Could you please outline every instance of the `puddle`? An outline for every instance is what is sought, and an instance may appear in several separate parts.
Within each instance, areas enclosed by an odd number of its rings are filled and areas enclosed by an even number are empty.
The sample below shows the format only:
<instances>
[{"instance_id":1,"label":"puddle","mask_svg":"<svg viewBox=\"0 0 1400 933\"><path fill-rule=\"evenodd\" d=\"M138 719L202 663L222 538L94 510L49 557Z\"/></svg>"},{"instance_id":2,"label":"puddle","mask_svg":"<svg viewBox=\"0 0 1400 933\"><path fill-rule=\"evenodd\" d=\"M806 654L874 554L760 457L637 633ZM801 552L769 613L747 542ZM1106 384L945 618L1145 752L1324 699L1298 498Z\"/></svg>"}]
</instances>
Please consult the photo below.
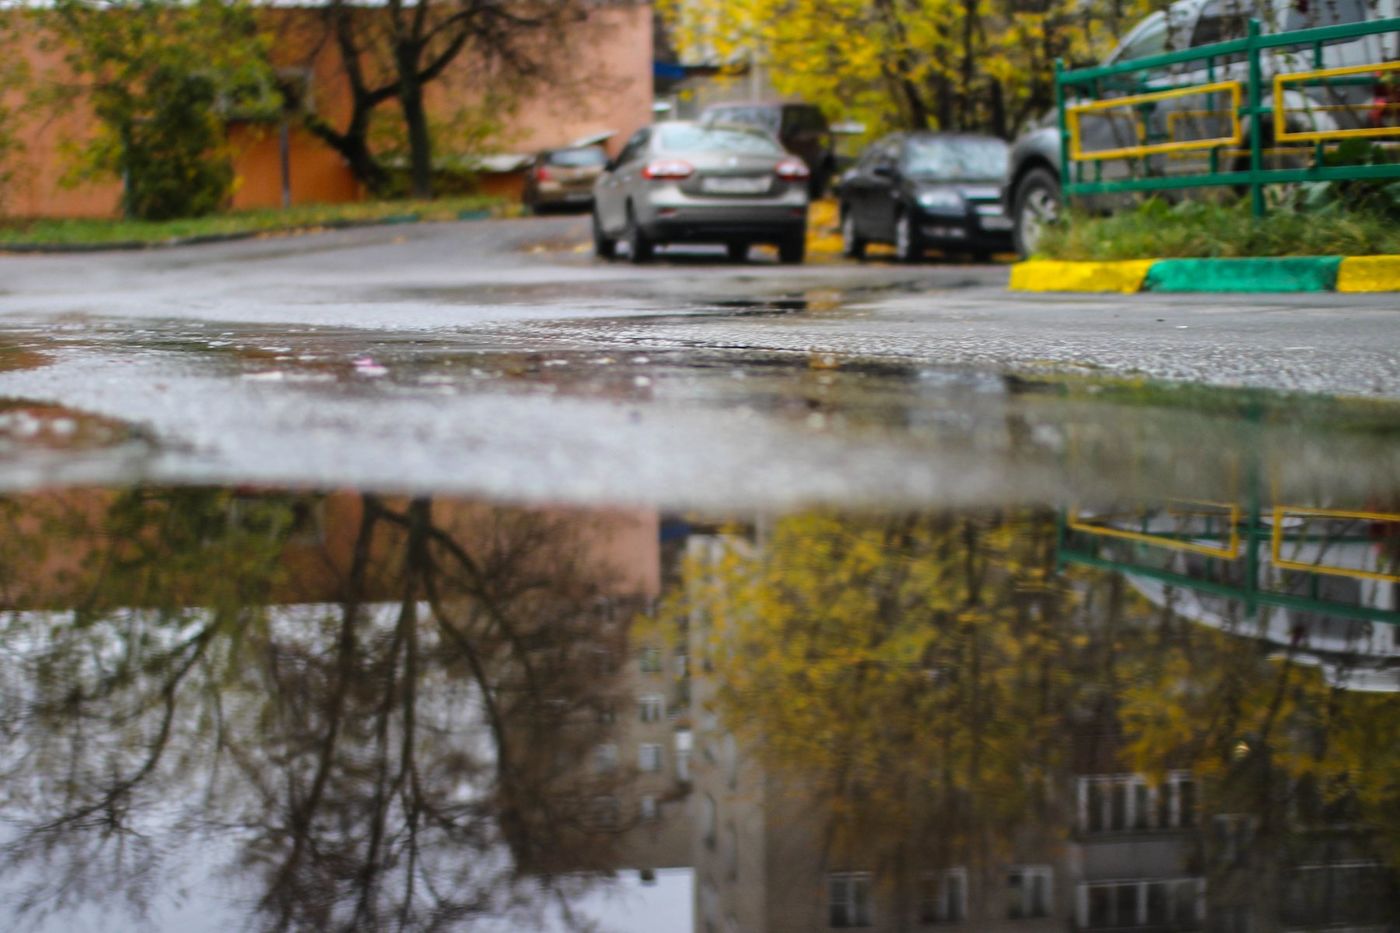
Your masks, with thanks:
<instances>
[{"instance_id":1,"label":"puddle","mask_svg":"<svg viewBox=\"0 0 1400 933\"><path fill-rule=\"evenodd\" d=\"M53 405L14 399L0 399L0 456L13 455L17 452L37 450L74 452L111 446L131 441L139 436L139 432L129 426L107 419Z\"/></svg>"},{"instance_id":2,"label":"puddle","mask_svg":"<svg viewBox=\"0 0 1400 933\"><path fill-rule=\"evenodd\" d=\"M37 368L44 365L48 362L47 358L42 354L26 348L0 343L0 372Z\"/></svg>"},{"instance_id":3,"label":"puddle","mask_svg":"<svg viewBox=\"0 0 1400 933\"><path fill-rule=\"evenodd\" d=\"M1276 496L1266 470L1237 476L1232 497L1164 496L958 508L730 511L508 506L484 500L228 487L70 488L0 498L0 701L2 892L40 931L144 923L157 930L212 929L562 929L586 920L615 930L754 930L961 922L974 929L1040 917L1040 929L1218 929L1223 921L1255 929L1384 928L1400 911L1394 770L1400 743L1400 485L1353 496Z\"/></svg>"},{"instance_id":4,"label":"puddle","mask_svg":"<svg viewBox=\"0 0 1400 933\"><path fill-rule=\"evenodd\" d=\"M403 337L333 329L83 323L38 342L48 366L6 373L6 386L63 387L90 408L0 402L0 580L0 916L35 930L418 929L696 931L855 928L1085 930L1389 930L1400 913L1400 725L1400 419L1393 404L1072 374L937 366L803 349L781 352L505 337L488 329ZM846 313L844 299L810 293L697 311L788 320Z\"/></svg>"}]
</instances>

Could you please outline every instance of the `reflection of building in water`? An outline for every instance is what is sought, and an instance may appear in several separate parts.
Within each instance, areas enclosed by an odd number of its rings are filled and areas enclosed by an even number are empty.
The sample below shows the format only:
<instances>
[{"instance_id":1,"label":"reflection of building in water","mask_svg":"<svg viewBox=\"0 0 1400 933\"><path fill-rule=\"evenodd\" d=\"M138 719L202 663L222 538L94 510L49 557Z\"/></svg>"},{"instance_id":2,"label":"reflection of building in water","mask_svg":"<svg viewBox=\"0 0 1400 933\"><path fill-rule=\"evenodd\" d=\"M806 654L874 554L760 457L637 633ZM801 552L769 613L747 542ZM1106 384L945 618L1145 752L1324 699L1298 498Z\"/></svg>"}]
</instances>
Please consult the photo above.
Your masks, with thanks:
<instances>
[{"instance_id":1,"label":"reflection of building in water","mask_svg":"<svg viewBox=\"0 0 1400 933\"><path fill-rule=\"evenodd\" d=\"M1295 663L1317 665L1331 684L1350 690L1400 692L1400 514L1280 506L1252 516L1239 506L1178 502L1170 505L1087 516L1071 513L1065 520L1060 554L1065 561L1121 571L1142 595L1182 617L1231 634L1255 638L1288 652Z\"/></svg>"},{"instance_id":2,"label":"reflection of building in water","mask_svg":"<svg viewBox=\"0 0 1400 933\"><path fill-rule=\"evenodd\" d=\"M686 626L693 666L695 839L695 929L701 933L810 931L827 929L1027 931L1072 930L1206 931L1224 933L1315 930L1394 931L1400 904L1395 872L1345 794L1339 797L1306 777L1244 767L1204 788L1196 766L1205 760L1182 757L1157 775L1135 773L1126 766L1125 737L1114 707L1131 683L1094 685L1080 694L1081 706L1057 711L1062 737L1055 767L1045 777L1042 797L1025 801L1025 815L995 844L957 821L908 822L903 839L878 838L887 828L870 824L868 838L840 847L832 845L835 808L851 804L815 796L807 774L762 766L763 749L739 743L718 714L717 643L702 613L691 613ZM733 555L761 555L763 535L695 534L687 547L694 566L717 568ZM1324 558L1347 569L1361 558L1314 536L1280 552L1283 560L1314 566ZM1299 588L1275 561L1278 577L1260 567L1271 592L1320 604L1339 597L1326 586ZM1333 631L1317 624L1334 617L1301 600L1273 608L1293 611L1292 625L1307 623L1319 643ZM1114 624L1147 632L1164 618L1138 601L1118 599L1126 614ZM1387 588L1365 582L1342 593L1366 593L1361 615L1392 606ZM908 765L895 746L882 751L877 767L892 773ZM1121 593L1110 574L1089 574L1090 585ZM1086 639L1104 637L1091 621L1079 619ZM1355 630L1344 629L1347 650L1356 649ZM883 710L869 707L860 713L879 722ZM1313 528L1335 539L1331 526ZM856 757L870 749L846 749ZM1280 647L1299 642L1292 634Z\"/></svg>"},{"instance_id":3,"label":"reflection of building in water","mask_svg":"<svg viewBox=\"0 0 1400 933\"><path fill-rule=\"evenodd\" d=\"M576 889L597 872L684 864L689 853L683 758L675 754L684 711L673 652L655 652L638 620L660 595L659 534L655 512L500 508L467 502L211 489L138 489L35 494L0 501L0 617L4 637L0 684L12 753L0 766L6 785L35 788L25 801L6 796L7 856L15 866L40 857L47 866L115 838L150 839L149 846L104 872L34 873L36 884L61 886L74 903L99 902L159 876L146 850L198 849L202 827L238 825L250 841L239 855L240 877L259 894L269 927L375 929L389 915L403 928L438 927L431 918L531 909L530 896L566 874ZM85 818L93 799L111 816L98 824ZM183 809L179 819L154 809L159 800ZM0 881L27 885L11 870Z\"/></svg>"}]
</instances>

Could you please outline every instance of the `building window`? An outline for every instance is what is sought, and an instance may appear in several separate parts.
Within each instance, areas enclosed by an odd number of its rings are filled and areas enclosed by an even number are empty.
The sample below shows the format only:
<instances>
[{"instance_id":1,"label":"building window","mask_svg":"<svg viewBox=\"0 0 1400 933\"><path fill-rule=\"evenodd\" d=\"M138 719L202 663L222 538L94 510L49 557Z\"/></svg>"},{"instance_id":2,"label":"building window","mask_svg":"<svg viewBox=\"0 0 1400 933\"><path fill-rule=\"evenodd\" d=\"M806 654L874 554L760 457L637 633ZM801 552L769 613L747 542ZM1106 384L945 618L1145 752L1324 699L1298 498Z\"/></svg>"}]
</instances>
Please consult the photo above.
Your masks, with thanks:
<instances>
[{"instance_id":1,"label":"building window","mask_svg":"<svg viewBox=\"0 0 1400 933\"><path fill-rule=\"evenodd\" d=\"M639 746L638 768L644 772L658 772L662 770L662 745L647 743Z\"/></svg>"},{"instance_id":2,"label":"building window","mask_svg":"<svg viewBox=\"0 0 1400 933\"><path fill-rule=\"evenodd\" d=\"M658 648L652 647L647 647L642 650L639 657L640 669L642 673L659 673L661 670L661 654Z\"/></svg>"},{"instance_id":3,"label":"building window","mask_svg":"<svg viewBox=\"0 0 1400 933\"><path fill-rule=\"evenodd\" d=\"M1199 924L1204 918L1204 880L1197 878L1126 881L1084 884L1080 886L1079 923L1085 929L1187 927Z\"/></svg>"},{"instance_id":4,"label":"building window","mask_svg":"<svg viewBox=\"0 0 1400 933\"><path fill-rule=\"evenodd\" d=\"M1237 867L1245 863L1252 847L1255 827L1253 818L1249 815L1239 814L1220 814L1213 817L1215 852L1216 861L1219 865L1227 867Z\"/></svg>"},{"instance_id":5,"label":"building window","mask_svg":"<svg viewBox=\"0 0 1400 933\"><path fill-rule=\"evenodd\" d=\"M687 782L691 781L690 762L690 749L679 749L676 754L676 777L678 781Z\"/></svg>"},{"instance_id":6,"label":"building window","mask_svg":"<svg viewBox=\"0 0 1400 933\"><path fill-rule=\"evenodd\" d=\"M591 822L594 827L601 829L615 829L620 823L620 803L616 797L610 796L598 796L591 801Z\"/></svg>"},{"instance_id":7,"label":"building window","mask_svg":"<svg viewBox=\"0 0 1400 933\"><path fill-rule=\"evenodd\" d=\"M645 795L640 798L640 817L643 822L653 822L658 819L659 813L657 798L651 795Z\"/></svg>"},{"instance_id":8,"label":"building window","mask_svg":"<svg viewBox=\"0 0 1400 933\"><path fill-rule=\"evenodd\" d=\"M1195 825L1194 781L1188 772L1172 772L1161 786L1153 787L1140 775L1105 775L1080 777L1078 784L1078 823L1080 831L1087 834L1157 830L1191 827Z\"/></svg>"},{"instance_id":9,"label":"building window","mask_svg":"<svg viewBox=\"0 0 1400 933\"><path fill-rule=\"evenodd\" d=\"M1007 915L1009 919L1040 918L1049 917L1052 911L1051 900L1052 870L1047 866L1013 866L1007 872Z\"/></svg>"},{"instance_id":10,"label":"building window","mask_svg":"<svg viewBox=\"0 0 1400 933\"><path fill-rule=\"evenodd\" d=\"M966 871L963 867L925 874L920 879L920 921L926 924L962 921L966 919L966 892L967 888Z\"/></svg>"},{"instance_id":11,"label":"building window","mask_svg":"<svg viewBox=\"0 0 1400 933\"><path fill-rule=\"evenodd\" d=\"M829 925L834 928L871 927L873 914L871 903L871 875L865 872L832 874L828 878Z\"/></svg>"},{"instance_id":12,"label":"building window","mask_svg":"<svg viewBox=\"0 0 1400 933\"><path fill-rule=\"evenodd\" d=\"M664 711L664 697L657 694L650 694L639 697L639 706L640 722L656 722L662 719Z\"/></svg>"},{"instance_id":13,"label":"building window","mask_svg":"<svg viewBox=\"0 0 1400 933\"><path fill-rule=\"evenodd\" d=\"M610 773L616 770L618 762L618 748L616 744L608 743L595 746L593 757L594 772L599 773Z\"/></svg>"}]
</instances>

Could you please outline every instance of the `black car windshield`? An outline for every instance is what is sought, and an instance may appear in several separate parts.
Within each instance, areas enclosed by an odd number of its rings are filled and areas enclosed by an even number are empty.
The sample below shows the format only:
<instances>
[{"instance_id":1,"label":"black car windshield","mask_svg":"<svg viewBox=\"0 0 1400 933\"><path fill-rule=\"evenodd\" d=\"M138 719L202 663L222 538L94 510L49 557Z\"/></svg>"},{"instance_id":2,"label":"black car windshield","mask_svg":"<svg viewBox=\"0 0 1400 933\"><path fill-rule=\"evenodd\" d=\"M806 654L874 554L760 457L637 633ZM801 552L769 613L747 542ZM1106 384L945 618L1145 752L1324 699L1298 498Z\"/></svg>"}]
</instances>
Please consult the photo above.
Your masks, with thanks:
<instances>
[{"instance_id":1,"label":"black car windshield","mask_svg":"<svg viewBox=\"0 0 1400 933\"><path fill-rule=\"evenodd\" d=\"M912 139L907 144L904 172L911 177L950 180L969 180L1000 179L1006 172L1009 148L1006 143L995 139Z\"/></svg>"},{"instance_id":2,"label":"black car windshield","mask_svg":"<svg viewBox=\"0 0 1400 933\"><path fill-rule=\"evenodd\" d=\"M564 167L583 167L602 166L607 160L606 153L599 147L586 147L551 151L547 157L547 164Z\"/></svg>"},{"instance_id":3,"label":"black car windshield","mask_svg":"<svg viewBox=\"0 0 1400 933\"><path fill-rule=\"evenodd\" d=\"M675 123L659 127L657 133L658 149L668 152L692 152L716 150L771 155L779 155L784 151L777 141L761 133L732 128Z\"/></svg>"}]
</instances>

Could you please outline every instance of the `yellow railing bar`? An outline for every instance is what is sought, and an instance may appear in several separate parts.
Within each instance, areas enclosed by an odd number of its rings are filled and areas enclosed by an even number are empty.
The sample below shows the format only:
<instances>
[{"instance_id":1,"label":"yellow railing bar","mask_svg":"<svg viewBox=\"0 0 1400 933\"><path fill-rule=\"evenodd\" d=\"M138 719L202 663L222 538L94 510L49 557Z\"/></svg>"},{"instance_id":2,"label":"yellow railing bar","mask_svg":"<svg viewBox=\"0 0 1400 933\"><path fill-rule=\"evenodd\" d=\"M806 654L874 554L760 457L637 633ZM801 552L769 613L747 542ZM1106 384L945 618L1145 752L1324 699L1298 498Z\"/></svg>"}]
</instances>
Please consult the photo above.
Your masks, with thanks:
<instances>
[{"instance_id":1,"label":"yellow railing bar","mask_svg":"<svg viewBox=\"0 0 1400 933\"><path fill-rule=\"evenodd\" d=\"M1400 574L1309 564L1282 557L1281 549L1284 538L1283 519L1287 515L1400 523L1400 514L1309 508L1295 508L1284 506L1275 506L1273 510L1273 527L1271 541L1271 562L1278 568L1299 570L1314 573L1390 582L1400 582Z\"/></svg>"},{"instance_id":2,"label":"yellow railing bar","mask_svg":"<svg viewBox=\"0 0 1400 933\"><path fill-rule=\"evenodd\" d=\"M1082 522L1075 507L1070 510L1067 522L1069 528L1089 534L1134 541L1172 550L1185 551L1232 560L1238 557L1240 544L1238 530L1240 511L1236 504L1203 502L1199 504L1218 505L1229 510L1229 524L1230 532L1228 546L1221 547L1185 540L1177 539Z\"/></svg>"},{"instance_id":3,"label":"yellow railing bar","mask_svg":"<svg viewBox=\"0 0 1400 933\"><path fill-rule=\"evenodd\" d=\"M1367 127L1351 129L1288 131L1286 124L1287 109L1284 105L1284 84L1303 81L1400 70L1400 61L1366 65L1350 66L1275 75L1273 95L1274 115L1274 137L1276 141L1292 141L1301 142L1389 136L1400 136L1400 126L1388 127Z\"/></svg>"},{"instance_id":4,"label":"yellow railing bar","mask_svg":"<svg viewBox=\"0 0 1400 933\"><path fill-rule=\"evenodd\" d=\"M1225 81L1073 105L1066 109L1066 121L1070 136L1070 157L1072 161L1097 161L1194 150L1206 150L1225 145L1239 145L1243 135L1239 114L1242 97L1242 83L1238 81ZM1184 97L1229 91L1231 98L1231 118L1233 133L1229 136L1179 142L1148 144L1085 153L1082 149L1081 129L1079 119L1082 114L1134 106ZM1146 135L1140 119L1136 124L1139 141Z\"/></svg>"}]
</instances>

